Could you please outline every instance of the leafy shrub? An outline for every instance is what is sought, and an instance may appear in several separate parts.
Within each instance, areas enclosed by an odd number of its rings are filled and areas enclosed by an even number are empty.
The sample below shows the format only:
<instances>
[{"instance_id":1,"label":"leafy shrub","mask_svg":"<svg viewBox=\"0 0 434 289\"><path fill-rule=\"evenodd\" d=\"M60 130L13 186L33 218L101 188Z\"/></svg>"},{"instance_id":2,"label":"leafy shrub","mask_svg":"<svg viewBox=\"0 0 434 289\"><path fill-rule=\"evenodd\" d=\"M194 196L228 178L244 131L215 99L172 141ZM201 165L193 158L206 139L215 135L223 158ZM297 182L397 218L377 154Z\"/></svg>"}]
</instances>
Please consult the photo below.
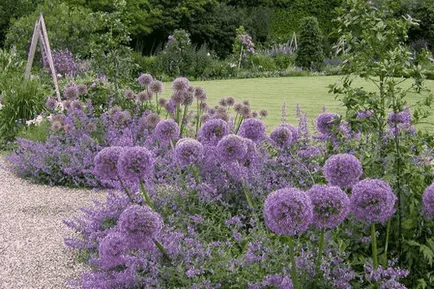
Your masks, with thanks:
<instances>
[{"instance_id":1,"label":"leafy shrub","mask_svg":"<svg viewBox=\"0 0 434 289\"><path fill-rule=\"evenodd\" d=\"M299 44L295 61L298 66L309 69L318 69L324 59L324 55L322 45L322 37L321 32L319 28L317 19L314 17L307 17L302 19L300 31L300 35Z\"/></svg>"},{"instance_id":2,"label":"leafy shrub","mask_svg":"<svg viewBox=\"0 0 434 289\"><path fill-rule=\"evenodd\" d=\"M134 76L135 75L139 75L142 71L143 72L149 73L158 77L161 78L163 71L161 64L162 64L158 56L144 56L139 53L135 52L132 55L132 60L133 62L136 66L133 71Z\"/></svg>"},{"instance_id":3,"label":"leafy shrub","mask_svg":"<svg viewBox=\"0 0 434 289\"><path fill-rule=\"evenodd\" d=\"M274 59L266 55L261 55L257 54L250 57L250 60L254 69L256 69L260 71L273 71L277 69L277 66Z\"/></svg>"},{"instance_id":4,"label":"leafy shrub","mask_svg":"<svg viewBox=\"0 0 434 289\"><path fill-rule=\"evenodd\" d=\"M294 63L294 60L292 56L287 54L279 53L278 52L273 58L275 62L278 69L282 70L287 69L290 65Z\"/></svg>"}]
</instances>

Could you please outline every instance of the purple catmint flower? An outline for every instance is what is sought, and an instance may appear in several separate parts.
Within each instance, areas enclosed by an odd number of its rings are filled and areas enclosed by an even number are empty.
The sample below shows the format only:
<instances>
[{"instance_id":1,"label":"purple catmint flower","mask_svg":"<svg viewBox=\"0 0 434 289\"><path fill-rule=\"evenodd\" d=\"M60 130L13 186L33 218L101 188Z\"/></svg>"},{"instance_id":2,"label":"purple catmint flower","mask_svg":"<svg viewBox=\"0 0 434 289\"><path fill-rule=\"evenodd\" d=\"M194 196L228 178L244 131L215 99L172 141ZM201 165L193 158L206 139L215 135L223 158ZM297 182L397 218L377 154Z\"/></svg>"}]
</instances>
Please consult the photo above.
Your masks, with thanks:
<instances>
[{"instance_id":1,"label":"purple catmint flower","mask_svg":"<svg viewBox=\"0 0 434 289\"><path fill-rule=\"evenodd\" d=\"M153 239L157 237L160 233L163 224L161 216L155 212L147 206L131 205L123 211L119 218L117 225L120 231L128 237L131 236L139 238L148 239Z\"/></svg>"},{"instance_id":2,"label":"purple catmint flower","mask_svg":"<svg viewBox=\"0 0 434 289\"><path fill-rule=\"evenodd\" d=\"M231 134L224 137L220 140L216 148L219 156L222 161L225 162L239 161L243 159L247 152L247 147L246 143L244 139L236 135Z\"/></svg>"},{"instance_id":3,"label":"purple catmint flower","mask_svg":"<svg viewBox=\"0 0 434 289\"><path fill-rule=\"evenodd\" d=\"M99 247L98 249L100 262L101 262L104 268L109 269L114 268L117 266L124 264L124 255L127 248L127 241L123 233L115 232L111 232L99 243Z\"/></svg>"},{"instance_id":4,"label":"purple catmint flower","mask_svg":"<svg viewBox=\"0 0 434 289\"><path fill-rule=\"evenodd\" d=\"M349 213L350 206L350 202L347 194L338 187L334 186L318 185L314 185L307 193L311 200L313 207L313 214L312 225L319 229L328 229L336 227L341 223L342 223Z\"/></svg>"},{"instance_id":5,"label":"purple catmint flower","mask_svg":"<svg viewBox=\"0 0 434 289\"><path fill-rule=\"evenodd\" d=\"M319 114L316 119L316 126L318 131L323 134L328 134L332 133L333 128L337 126L337 122L340 118L338 114L325 112L320 114Z\"/></svg>"},{"instance_id":6,"label":"purple catmint flower","mask_svg":"<svg viewBox=\"0 0 434 289\"><path fill-rule=\"evenodd\" d=\"M63 91L63 95L65 99L70 100L74 100L78 98L79 94L79 92L77 87L75 84L71 84L67 86L66 86Z\"/></svg>"},{"instance_id":7,"label":"purple catmint flower","mask_svg":"<svg viewBox=\"0 0 434 289\"><path fill-rule=\"evenodd\" d=\"M154 80L149 84L149 88L152 93L154 93L158 94L163 92L164 88L164 86L162 82L157 80Z\"/></svg>"},{"instance_id":8,"label":"purple catmint flower","mask_svg":"<svg viewBox=\"0 0 434 289\"><path fill-rule=\"evenodd\" d=\"M369 110L361 110L363 111L359 111L356 116L357 119L369 119L373 114L373 112Z\"/></svg>"},{"instance_id":9,"label":"purple catmint flower","mask_svg":"<svg viewBox=\"0 0 434 289\"><path fill-rule=\"evenodd\" d=\"M176 92L186 92L190 86L189 83L188 79L183 77L179 77L175 79L172 84L172 89Z\"/></svg>"},{"instance_id":10,"label":"purple catmint flower","mask_svg":"<svg viewBox=\"0 0 434 289\"><path fill-rule=\"evenodd\" d=\"M162 120L156 125L154 133L156 138L162 143L169 143L169 142L174 140L179 137L180 133L180 129L178 125L174 120L169 119L167 120Z\"/></svg>"},{"instance_id":11,"label":"purple catmint flower","mask_svg":"<svg viewBox=\"0 0 434 289\"><path fill-rule=\"evenodd\" d=\"M160 118L158 114L156 113L151 113L143 117L143 121L142 121L145 128L150 129L154 129L160 121Z\"/></svg>"},{"instance_id":12,"label":"purple catmint flower","mask_svg":"<svg viewBox=\"0 0 434 289\"><path fill-rule=\"evenodd\" d=\"M261 120L257 119L248 119L241 124L238 134L242 137L250 139L255 142L259 142L263 140L265 138L265 134L266 128L264 124Z\"/></svg>"},{"instance_id":13,"label":"purple catmint flower","mask_svg":"<svg viewBox=\"0 0 434 289\"><path fill-rule=\"evenodd\" d=\"M274 129L270 135L270 138L272 142L272 144L279 148L285 148L289 146L293 143L293 135L292 131L289 127L289 125L283 124L281 124Z\"/></svg>"},{"instance_id":14,"label":"purple catmint flower","mask_svg":"<svg viewBox=\"0 0 434 289\"><path fill-rule=\"evenodd\" d=\"M426 189L424 193L422 198L424 211L426 215L426 217L430 219L434 219L434 183L427 188Z\"/></svg>"},{"instance_id":15,"label":"purple catmint flower","mask_svg":"<svg viewBox=\"0 0 434 289\"><path fill-rule=\"evenodd\" d=\"M390 127L394 127L395 124L402 124L407 125L411 124L412 118L412 116L408 108L406 108L406 109L400 112L395 113L393 112L390 113L388 117L388 124Z\"/></svg>"},{"instance_id":16,"label":"purple catmint flower","mask_svg":"<svg viewBox=\"0 0 434 289\"><path fill-rule=\"evenodd\" d=\"M203 153L204 149L202 144L194 139L188 138L183 138L178 141L175 147L175 157L180 167L185 167L196 163L203 158Z\"/></svg>"},{"instance_id":17,"label":"purple catmint flower","mask_svg":"<svg viewBox=\"0 0 434 289\"><path fill-rule=\"evenodd\" d=\"M209 145L213 146L217 145L220 140L229 133L229 128L228 123L220 119L212 119L203 124L201 128L199 129L198 134L198 139L201 143L205 145Z\"/></svg>"},{"instance_id":18,"label":"purple catmint flower","mask_svg":"<svg viewBox=\"0 0 434 289\"><path fill-rule=\"evenodd\" d=\"M332 156L328 158L323 168L324 175L330 185L337 186L342 188L346 187L350 187L357 182L361 176L363 172L362 166L360 162L357 158L352 155L348 154L338 154Z\"/></svg>"},{"instance_id":19,"label":"purple catmint flower","mask_svg":"<svg viewBox=\"0 0 434 289\"><path fill-rule=\"evenodd\" d=\"M152 83L153 79L152 75L148 74L141 74L138 78L137 80L140 86L145 87L149 86Z\"/></svg>"},{"instance_id":20,"label":"purple catmint flower","mask_svg":"<svg viewBox=\"0 0 434 289\"><path fill-rule=\"evenodd\" d=\"M270 193L264 203L264 212L265 222L268 228L276 234L279 235L294 235L306 231L313 217L313 209L311 201L307 194L304 192L295 188L284 188Z\"/></svg>"},{"instance_id":21,"label":"purple catmint flower","mask_svg":"<svg viewBox=\"0 0 434 289\"><path fill-rule=\"evenodd\" d=\"M94 161L94 174L101 179L114 180L118 178L117 164L120 155L123 150L122 147L112 146L114 147L107 147L103 149L95 156Z\"/></svg>"},{"instance_id":22,"label":"purple catmint flower","mask_svg":"<svg viewBox=\"0 0 434 289\"><path fill-rule=\"evenodd\" d=\"M366 222L367 224L378 223L384 223L395 213L395 203L397 199L389 184L382 180L378 179L365 179L354 185L352 189L352 194L350 198L351 205L351 209L357 219Z\"/></svg>"},{"instance_id":23,"label":"purple catmint flower","mask_svg":"<svg viewBox=\"0 0 434 289\"><path fill-rule=\"evenodd\" d=\"M124 147L120 153L117 165L117 169L120 177L131 182L135 182L139 180L143 180L149 178L153 170L154 164L154 159L149 151L145 148L136 146L137 147Z\"/></svg>"}]
</instances>

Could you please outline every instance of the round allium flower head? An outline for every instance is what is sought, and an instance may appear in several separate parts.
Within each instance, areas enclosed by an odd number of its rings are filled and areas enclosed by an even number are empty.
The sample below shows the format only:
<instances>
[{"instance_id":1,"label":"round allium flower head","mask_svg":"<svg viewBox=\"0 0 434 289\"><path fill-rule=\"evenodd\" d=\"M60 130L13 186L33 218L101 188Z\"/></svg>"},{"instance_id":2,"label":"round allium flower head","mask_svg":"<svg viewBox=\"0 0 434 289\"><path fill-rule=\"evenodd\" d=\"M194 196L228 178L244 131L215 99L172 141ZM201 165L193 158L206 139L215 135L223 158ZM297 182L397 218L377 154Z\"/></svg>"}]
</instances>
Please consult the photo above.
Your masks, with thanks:
<instances>
[{"instance_id":1,"label":"round allium flower head","mask_svg":"<svg viewBox=\"0 0 434 289\"><path fill-rule=\"evenodd\" d=\"M54 131L54 132L58 131L63 128L63 124L61 122L57 121L52 121L50 129Z\"/></svg>"},{"instance_id":2,"label":"round allium flower head","mask_svg":"<svg viewBox=\"0 0 434 289\"><path fill-rule=\"evenodd\" d=\"M250 106L250 104L248 100L244 100L243 102L242 100L242 104L246 106Z\"/></svg>"},{"instance_id":3,"label":"round allium flower head","mask_svg":"<svg viewBox=\"0 0 434 289\"><path fill-rule=\"evenodd\" d=\"M219 105L221 105L223 107L227 106L227 103L225 98L224 98L219 101Z\"/></svg>"},{"instance_id":4,"label":"round allium flower head","mask_svg":"<svg viewBox=\"0 0 434 289\"><path fill-rule=\"evenodd\" d=\"M177 143L175 147L175 156L178 163L181 167L185 167L191 165L200 161L203 157L203 153L204 149L202 144L194 139L190 138L183 138L185 139L180 139Z\"/></svg>"},{"instance_id":5,"label":"round allium flower head","mask_svg":"<svg viewBox=\"0 0 434 289\"><path fill-rule=\"evenodd\" d=\"M161 99L158 99L158 104L163 107L167 104L167 99L163 98L159 98Z\"/></svg>"},{"instance_id":6,"label":"round allium flower head","mask_svg":"<svg viewBox=\"0 0 434 289\"><path fill-rule=\"evenodd\" d=\"M270 138L274 146L281 148L285 148L293 143L293 134L291 130L288 126L289 125L281 124L274 129L270 135Z\"/></svg>"},{"instance_id":7,"label":"round allium flower head","mask_svg":"<svg viewBox=\"0 0 434 289\"><path fill-rule=\"evenodd\" d=\"M236 103L235 102L234 107L235 112L240 113L241 113L242 107L243 109L243 104L241 103Z\"/></svg>"},{"instance_id":8,"label":"round allium flower head","mask_svg":"<svg viewBox=\"0 0 434 289\"><path fill-rule=\"evenodd\" d=\"M176 91L171 95L171 99L174 104L176 105L180 105L184 103L185 99L186 93L182 91Z\"/></svg>"},{"instance_id":9,"label":"round allium flower head","mask_svg":"<svg viewBox=\"0 0 434 289\"><path fill-rule=\"evenodd\" d=\"M205 90L201 87L196 87L194 93L194 97L195 97L200 101L206 101L207 97Z\"/></svg>"},{"instance_id":10,"label":"round allium flower head","mask_svg":"<svg viewBox=\"0 0 434 289\"><path fill-rule=\"evenodd\" d=\"M143 102L147 101L151 99L151 95L146 91L141 91L143 92L139 92L136 96L136 100L139 102Z\"/></svg>"},{"instance_id":11,"label":"round allium flower head","mask_svg":"<svg viewBox=\"0 0 434 289\"><path fill-rule=\"evenodd\" d=\"M147 206L131 205L123 211L119 218L118 223L119 230L126 235L130 235L143 237L145 239L152 239L157 237L160 233L162 226L162 219L160 215L152 210Z\"/></svg>"},{"instance_id":12,"label":"round allium flower head","mask_svg":"<svg viewBox=\"0 0 434 289\"><path fill-rule=\"evenodd\" d=\"M382 180L378 179L365 179L354 185L352 189L352 194L350 198L351 210L358 220L366 222L367 224L378 223L385 223L395 212L395 203L397 199L389 184Z\"/></svg>"},{"instance_id":13,"label":"round allium flower head","mask_svg":"<svg viewBox=\"0 0 434 289\"><path fill-rule=\"evenodd\" d=\"M124 93L125 97L130 100L134 99L135 97L134 93L132 93L134 92L130 90L126 90Z\"/></svg>"},{"instance_id":14,"label":"round allium flower head","mask_svg":"<svg viewBox=\"0 0 434 289\"><path fill-rule=\"evenodd\" d=\"M265 134L266 128L264 124L261 120L253 118L245 121L241 124L239 131L239 135L242 137L250 139L255 142L259 142L263 140L265 138Z\"/></svg>"},{"instance_id":15,"label":"round allium flower head","mask_svg":"<svg viewBox=\"0 0 434 289\"><path fill-rule=\"evenodd\" d=\"M434 183L433 183L425 190L422 200L423 200L423 204L424 212L427 218L432 219L434 219Z\"/></svg>"},{"instance_id":16,"label":"round allium flower head","mask_svg":"<svg viewBox=\"0 0 434 289\"><path fill-rule=\"evenodd\" d=\"M178 125L174 120L170 119L166 120L161 120L157 125L154 132L156 137L159 141L163 143L167 143L179 137L180 131L180 129Z\"/></svg>"},{"instance_id":17,"label":"round allium flower head","mask_svg":"<svg viewBox=\"0 0 434 289\"><path fill-rule=\"evenodd\" d=\"M179 77L175 79L172 84L172 89L176 92L186 92L190 86L189 83L188 79L183 77Z\"/></svg>"},{"instance_id":18,"label":"round allium flower head","mask_svg":"<svg viewBox=\"0 0 434 289\"><path fill-rule=\"evenodd\" d=\"M209 107L208 110L208 114L210 115L214 115L216 113L216 109L211 107Z\"/></svg>"},{"instance_id":19,"label":"round allium flower head","mask_svg":"<svg viewBox=\"0 0 434 289\"><path fill-rule=\"evenodd\" d=\"M47 109L52 110L54 110L55 109L57 104L57 100L54 98L51 97L47 98L46 102L45 106L46 104Z\"/></svg>"},{"instance_id":20,"label":"round allium flower head","mask_svg":"<svg viewBox=\"0 0 434 289\"><path fill-rule=\"evenodd\" d=\"M251 116L251 110L249 106L244 105L244 107L243 105L240 111L240 114L245 118L250 118Z\"/></svg>"},{"instance_id":21,"label":"round allium flower head","mask_svg":"<svg viewBox=\"0 0 434 289\"><path fill-rule=\"evenodd\" d=\"M205 123L210 119L210 115L205 113L206 114L202 114L200 117L200 121L201 123Z\"/></svg>"},{"instance_id":22,"label":"round allium flower head","mask_svg":"<svg viewBox=\"0 0 434 289\"><path fill-rule=\"evenodd\" d=\"M112 232L108 234L107 235L107 236L103 238L99 245L99 257L102 259L108 259L119 258L124 254L126 249L127 249L127 242L125 237L122 233L116 232Z\"/></svg>"},{"instance_id":23,"label":"round allium flower head","mask_svg":"<svg viewBox=\"0 0 434 289\"><path fill-rule=\"evenodd\" d=\"M338 187L334 186L318 185L314 185L307 193L311 200L313 208L313 215L312 224L319 229L325 229L337 227L341 223L342 223L349 213L350 207L350 202L347 194Z\"/></svg>"},{"instance_id":24,"label":"round allium flower head","mask_svg":"<svg viewBox=\"0 0 434 289\"><path fill-rule=\"evenodd\" d=\"M203 124L201 128L199 129L198 134L198 139L202 144L207 145L215 146L224 136L228 135L229 131L229 127L227 123L224 121L220 119L212 119Z\"/></svg>"},{"instance_id":25,"label":"round allium flower head","mask_svg":"<svg viewBox=\"0 0 434 289\"><path fill-rule=\"evenodd\" d=\"M352 155L348 154L338 154L332 156L328 158L323 168L324 175L330 185L342 187L350 187L357 182L358 182L363 172L361 162L357 158Z\"/></svg>"},{"instance_id":26,"label":"round allium flower head","mask_svg":"<svg viewBox=\"0 0 434 289\"><path fill-rule=\"evenodd\" d=\"M121 147L112 146L114 147L107 147L103 149L95 156L94 161L94 174L98 177L104 179L117 179L118 175L117 170L117 165L119 157L122 151Z\"/></svg>"},{"instance_id":27,"label":"round allium flower head","mask_svg":"<svg viewBox=\"0 0 434 289\"><path fill-rule=\"evenodd\" d=\"M77 86L78 91L79 95L86 95L88 91L87 88L88 87L84 84L81 84Z\"/></svg>"},{"instance_id":28,"label":"round allium flower head","mask_svg":"<svg viewBox=\"0 0 434 289\"><path fill-rule=\"evenodd\" d=\"M229 96L225 98L226 102L227 105L229 106L233 106L235 103L235 99L231 96Z\"/></svg>"},{"instance_id":29,"label":"round allium flower head","mask_svg":"<svg viewBox=\"0 0 434 289\"><path fill-rule=\"evenodd\" d=\"M243 138L236 135L231 134L226 136L221 139L217 145L217 151L222 161L227 162L238 161L243 159L247 152L247 147L246 143Z\"/></svg>"},{"instance_id":30,"label":"round allium flower head","mask_svg":"<svg viewBox=\"0 0 434 289\"><path fill-rule=\"evenodd\" d=\"M259 114L258 113L257 111L253 111L251 115L253 118L257 118Z\"/></svg>"},{"instance_id":31,"label":"round allium flower head","mask_svg":"<svg viewBox=\"0 0 434 289\"><path fill-rule=\"evenodd\" d=\"M150 91L157 94L162 93L164 89L163 83L162 82L157 80L154 80L150 83L149 87Z\"/></svg>"},{"instance_id":32,"label":"round allium flower head","mask_svg":"<svg viewBox=\"0 0 434 289\"><path fill-rule=\"evenodd\" d=\"M268 228L277 235L294 235L306 231L313 217L313 209L311 201L305 192L295 188L284 188L270 193L264 203L264 212L265 222Z\"/></svg>"},{"instance_id":33,"label":"round allium flower head","mask_svg":"<svg viewBox=\"0 0 434 289\"><path fill-rule=\"evenodd\" d=\"M192 104L193 102L194 97L192 93L186 93L185 96L184 100L183 105L187 105L188 106Z\"/></svg>"},{"instance_id":34,"label":"round allium flower head","mask_svg":"<svg viewBox=\"0 0 434 289\"><path fill-rule=\"evenodd\" d=\"M145 87L149 85L150 85L153 80L153 79L152 75L148 74L141 74L138 78L137 80L140 86Z\"/></svg>"},{"instance_id":35,"label":"round allium flower head","mask_svg":"<svg viewBox=\"0 0 434 289\"><path fill-rule=\"evenodd\" d=\"M209 108L208 107L207 103L203 102L201 102L199 106L200 110L205 111Z\"/></svg>"},{"instance_id":36,"label":"round allium flower head","mask_svg":"<svg viewBox=\"0 0 434 289\"><path fill-rule=\"evenodd\" d=\"M159 115L156 113L151 113L144 117L144 126L149 129L154 129L158 123L159 123L160 119Z\"/></svg>"},{"instance_id":37,"label":"round allium flower head","mask_svg":"<svg viewBox=\"0 0 434 289\"><path fill-rule=\"evenodd\" d=\"M266 110L261 110L259 113L259 115L263 118L267 117L268 115L268 111Z\"/></svg>"},{"instance_id":38,"label":"round allium flower head","mask_svg":"<svg viewBox=\"0 0 434 289\"><path fill-rule=\"evenodd\" d=\"M318 115L316 119L316 126L318 131L323 134L328 134L332 133L332 128L337 126L337 122L340 118L338 114L325 112Z\"/></svg>"},{"instance_id":39,"label":"round allium flower head","mask_svg":"<svg viewBox=\"0 0 434 289\"><path fill-rule=\"evenodd\" d=\"M71 84L64 88L63 93L64 98L68 100L73 100L79 97L79 92L77 87L75 84Z\"/></svg>"},{"instance_id":40,"label":"round allium flower head","mask_svg":"<svg viewBox=\"0 0 434 289\"><path fill-rule=\"evenodd\" d=\"M154 164L154 160L150 152L146 148L137 146L135 147L124 147L121 152L117 164L117 169L120 177L126 180L130 181L135 182L139 180L143 180L149 178L153 170Z\"/></svg>"}]
</instances>

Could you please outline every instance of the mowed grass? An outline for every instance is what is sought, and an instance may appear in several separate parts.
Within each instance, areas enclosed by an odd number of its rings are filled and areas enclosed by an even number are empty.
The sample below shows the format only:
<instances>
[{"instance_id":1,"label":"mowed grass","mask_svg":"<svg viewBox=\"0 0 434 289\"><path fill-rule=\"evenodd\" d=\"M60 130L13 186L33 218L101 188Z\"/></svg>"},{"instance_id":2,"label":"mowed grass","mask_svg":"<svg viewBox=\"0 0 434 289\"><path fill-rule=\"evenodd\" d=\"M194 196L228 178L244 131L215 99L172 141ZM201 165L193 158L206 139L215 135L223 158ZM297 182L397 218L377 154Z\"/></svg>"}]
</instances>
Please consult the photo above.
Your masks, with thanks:
<instances>
[{"instance_id":1,"label":"mowed grass","mask_svg":"<svg viewBox=\"0 0 434 289\"><path fill-rule=\"evenodd\" d=\"M246 100L250 102L252 109L258 111L265 108L270 114L264 120L270 130L281 122L282 114L282 107L285 102L288 114L287 122L297 125L296 109L297 103L303 112L307 113L309 121L313 121L318 114L321 113L324 106L328 112L344 113L345 109L340 101L335 99L335 95L328 93L329 85L334 83L342 78L341 76L317 76L313 77L289 77L271 78L241 79L191 82L193 86L201 86L206 90L208 97L208 104L213 105L217 105L220 99L227 96L233 96L237 101ZM368 90L375 90L374 84L360 79L354 83L359 87L363 87ZM166 89L162 96L169 99L171 91L170 83L165 83ZM411 105L421 98L414 94L409 94L408 99ZM429 88L434 91L434 81L426 81L425 85ZM424 129L433 130L434 126L425 124L420 127ZM403 82L402 87L408 86L410 82ZM434 116L427 121L434 123Z\"/></svg>"}]
</instances>

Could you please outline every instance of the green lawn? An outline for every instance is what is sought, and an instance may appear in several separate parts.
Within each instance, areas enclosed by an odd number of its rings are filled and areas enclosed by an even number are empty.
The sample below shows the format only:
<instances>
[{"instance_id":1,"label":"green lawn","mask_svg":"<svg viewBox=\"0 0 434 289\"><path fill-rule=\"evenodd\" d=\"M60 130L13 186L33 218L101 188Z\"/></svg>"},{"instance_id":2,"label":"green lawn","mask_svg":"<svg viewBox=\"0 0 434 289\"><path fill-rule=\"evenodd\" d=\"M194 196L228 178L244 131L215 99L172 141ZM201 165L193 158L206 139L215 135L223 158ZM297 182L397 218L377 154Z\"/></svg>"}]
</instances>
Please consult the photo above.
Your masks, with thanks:
<instances>
[{"instance_id":1,"label":"green lawn","mask_svg":"<svg viewBox=\"0 0 434 289\"><path fill-rule=\"evenodd\" d=\"M280 123L282 105L286 103L288 114L288 120L290 123L297 124L297 119L295 115L296 104L299 104L302 110L308 114L309 119L314 119L318 113L322 111L324 105L328 111L342 113L346 110L338 100L334 100L334 95L328 93L328 85L332 84L342 78L339 76L318 76L314 77L287 77L275 78L241 79L191 82L195 86L200 86L206 89L209 104L216 105L221 98L227 96L232 96L239 100L249 100L253 110L267 109L270 115L264 120L267 125L273 127ZM356 85L365 87L368 89L374 89L374 85L370 83L360 80ZM166 89L163 96L168 98L171 92L170 83L165 83ZM426 84L430 89L434 90L434 81L427 81ZM409 96L410 103L417 101L416 97ZM424 125L424 127L432 130L434 127ZM434 121L433 117L430 121Z\"/></svg>"}]
</instances>

